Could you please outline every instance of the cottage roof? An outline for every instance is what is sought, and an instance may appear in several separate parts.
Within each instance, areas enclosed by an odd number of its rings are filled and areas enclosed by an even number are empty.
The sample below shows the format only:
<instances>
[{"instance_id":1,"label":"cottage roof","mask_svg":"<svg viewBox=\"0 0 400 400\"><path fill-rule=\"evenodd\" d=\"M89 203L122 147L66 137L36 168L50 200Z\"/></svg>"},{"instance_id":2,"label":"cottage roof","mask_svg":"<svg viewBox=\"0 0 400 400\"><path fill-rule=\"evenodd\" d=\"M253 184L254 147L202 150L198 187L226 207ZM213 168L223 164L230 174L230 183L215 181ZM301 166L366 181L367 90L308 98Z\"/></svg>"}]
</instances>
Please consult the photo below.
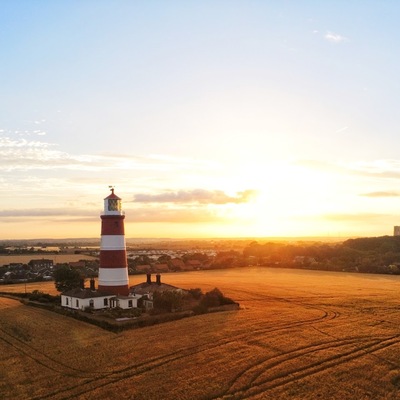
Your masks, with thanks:
<instances>
[{"instance_id":1,"label":"cottage roof","mask_svg":"<svg viewBox=\"0 0 400 400\"><path fill-rule=\"evenodd\" d=\"M130 287L130 292L133 293L138 294L142 294L153 293L157 291L161 292L171 290L183 290L179 288L168 284L163 283L159 284L155 282L150 283L144 282Z\"/></svg>"},{"instance_id":2,"label":"cottage roof","mask_svg":"<svg viewBox=\"0 0 400 400\"><path fill-rule=\"evenodd\" d=\"M92 298L99 297L107 297L113 294L106 292L101 292L96 290L94 291L88 288L83 289L79 288L75 288L65 292L61 293L61 295L82 299Z\"/></svg>"}]
</instances>

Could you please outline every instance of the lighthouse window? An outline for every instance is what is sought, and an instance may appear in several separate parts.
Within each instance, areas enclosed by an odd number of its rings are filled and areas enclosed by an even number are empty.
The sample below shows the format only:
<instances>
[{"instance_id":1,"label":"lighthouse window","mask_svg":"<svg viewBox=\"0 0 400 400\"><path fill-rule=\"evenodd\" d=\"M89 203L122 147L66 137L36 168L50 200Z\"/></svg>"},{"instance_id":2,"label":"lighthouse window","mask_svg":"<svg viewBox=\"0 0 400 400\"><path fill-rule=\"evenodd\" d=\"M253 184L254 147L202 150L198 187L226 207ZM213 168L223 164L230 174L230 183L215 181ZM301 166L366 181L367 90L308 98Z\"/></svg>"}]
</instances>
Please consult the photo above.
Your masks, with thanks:
<instances>
[{"instance_id":1,"label":"lighthouse window","mask_svg":"<svg viewBox=\"0 0 400 400\"><path fill-rule=\"evenodd\" d=\"M111 211L119 211L120 209L120 203L118 199L109 199L108 202L108 210Z\"/></svg>"}]
</instances>

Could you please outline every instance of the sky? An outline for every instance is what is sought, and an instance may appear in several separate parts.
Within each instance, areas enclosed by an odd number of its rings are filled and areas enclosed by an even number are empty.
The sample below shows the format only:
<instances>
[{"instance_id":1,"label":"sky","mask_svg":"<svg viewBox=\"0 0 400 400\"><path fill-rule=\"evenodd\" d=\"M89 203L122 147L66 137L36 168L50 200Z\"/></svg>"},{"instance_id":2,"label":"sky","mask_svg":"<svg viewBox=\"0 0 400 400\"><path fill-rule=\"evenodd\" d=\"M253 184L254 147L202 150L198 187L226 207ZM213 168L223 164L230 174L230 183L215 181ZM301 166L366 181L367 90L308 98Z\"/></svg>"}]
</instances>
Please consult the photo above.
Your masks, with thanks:
<instances>
[{"instance_id":1,"label":"sky","mask_svg":"<svg viewBox=\"0 0 400 400\"><path fill-rule=\"evenodd\" d=\"M123 202L127 238L315 237L343 237L392 235L394 225L400 225L400 143L399 118L400 91L399 74L400 3L394 0L300 1L89 0L0 0L0 239L68 238L99 237L103 201L112 185Z\"/></svg>"}]
</instances>

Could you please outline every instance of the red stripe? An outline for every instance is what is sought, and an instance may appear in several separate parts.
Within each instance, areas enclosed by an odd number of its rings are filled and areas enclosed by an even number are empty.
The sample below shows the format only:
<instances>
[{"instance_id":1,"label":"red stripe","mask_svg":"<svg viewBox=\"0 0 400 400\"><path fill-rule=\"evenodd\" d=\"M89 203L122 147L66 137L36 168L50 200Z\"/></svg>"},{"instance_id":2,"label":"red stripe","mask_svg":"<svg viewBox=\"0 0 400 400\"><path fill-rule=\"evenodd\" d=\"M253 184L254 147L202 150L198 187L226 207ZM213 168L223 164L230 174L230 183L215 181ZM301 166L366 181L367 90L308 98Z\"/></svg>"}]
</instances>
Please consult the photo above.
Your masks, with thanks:
<instances>
[{"instance_id":1,"label":"red stripe","mask_svg":"<svg viewBox=\"0 0 400 400\"><path fill-rule=\"evenodd\" d=\"M125 216L123 215L110 215L112 216L106 215L101 215L102 224L101 229L101 234L104 235L123 235L125 234L124 229L124 220Z\"/></svg>"},{"instance_id":2,"label":"red stripe","mask_svg":"<svg viewBox=\"0 0 400 400\"><path fill-rule=\"evenodd\" d=\"M100 268L120 268L127 267L127 260L126 251L124 250L106 250L108 251L101 250L100 253Z\"/></svg>"},{"instance_id":3,"label":"red stripe","mask_svg":"<svg viewBox=\"0 0 400 400\"><path fill-rule=\"evenodd\" d=\"M129 287L128 285L112 286L99 285L98 287L98 291L105 292L116 295L121 295L125 296L129 295Z\"/></svg>"}]
</instances>

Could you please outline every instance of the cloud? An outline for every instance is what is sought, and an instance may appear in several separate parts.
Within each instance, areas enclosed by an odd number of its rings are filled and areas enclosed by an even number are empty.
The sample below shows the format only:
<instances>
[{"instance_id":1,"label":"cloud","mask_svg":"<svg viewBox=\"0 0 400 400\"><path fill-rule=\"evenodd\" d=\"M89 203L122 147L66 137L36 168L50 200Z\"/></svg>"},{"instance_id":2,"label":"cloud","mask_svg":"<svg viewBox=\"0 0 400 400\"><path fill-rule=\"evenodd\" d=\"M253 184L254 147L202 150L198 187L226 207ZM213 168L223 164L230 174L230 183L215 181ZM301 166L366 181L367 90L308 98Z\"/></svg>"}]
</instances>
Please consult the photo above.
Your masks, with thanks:
<instances>
[{"instance_id":1,"label":"cloud","mask_svg":"<svg viewBox=\"0 0 400 400\"><path fill-rule=\"evenodd\" d=\"M372 192L361 194L360 195L360 196L367 197L373 197L371 198L378 197L398 197L400 196L400 192L390 191L375 191L377 192Z\"/></svg>"},{"instance_id":2,"label":"cloud","mask_svg":"<svg viewBox=\"0 0 400 400\"><path fill-rule=\"evenodd\" d=\"M141 223L211 223L228 221L229 218L218 215L216 211L205 209L203 206L191 208L185 207L178 207L170 208L163 206L147 206L131 209L126 213L130 215L126 222ZM97 222L100 224L99 212L85 209L67 208L41 209L33 208L31 209L18 209L0 210L0 223L19 223L25 221L39 221L49 223L80 223Z\"/></svg>"},{"instance_id":3,"label":"cloud","mask_svg":"<svg viewBox=\"0 0 400 400\"><path fill-rule=\"evenodd\" d=\"M310 169L313 170L328 172L333 173L339 173L345 171L345 167L344 169L343 166L333 163L325 161L309 159L304 159L302 160L297 160L293 162L292 161L292 165Z\"/></svg>"},{"instance_id":4,"label":"cloud","mask_svg":"<svg viewBox=\"0 0 400 400\"><path fill-rule=\"evenodd\" d=\"M400 178L400 160L386 159L381 160L360 161L348 163L342 162L336 163L332 163L319 160L298 160L291 163L294 165L301 166L306 168L315 169L322 171L329 171L343 174L377 178L388 179L396 179Z\"/></svg>"},{"instance_id":5,"label":"cloud","mask_svg":"<svg viewBox=\"0 0 400 400\"><path fill-rule=\"evenodd\" d=\"M386 221L388 219L392 219L395 217L391 214L369 213L333 213L331 214L323 214L322 218L330 221L339 222L346 222L361 223L359 222L366 223L382 223L382 221Z\"/></svg>"},{"instance_id":6,"label":"cloud","mask_svg":"<svg viewBox=\"0 0 400 400\"><path fill-rule=\"evenodd\" d=\"M13 139L6 137L0 137L0 170L10 171L17 170L49 170L60 169L99 172L115 170L130 171L128 170L143 171L170 172L188 170L203 170L207 171L214 170L218 167L215 163L205 160L171 157L159 155L152 155L141 157L124 154L80 154L74 155L58 150L56 145L38 140L28 140L23 138Z\"/></svg>"},{"instance_id":7,"label":"cloud","mask_svg":"<svg viewBox=\"0 0 400 400\"><path fill-rule=\"evenodd\" d=\"M345 166L351 173L364 176L383 178L383 179L392 178L400 178L400 160L384 159L385 160L362 161L348 164Z\"/></svg>"},{"instance_id":8,"label":"cloud","mask_svg":"<svg viewBox=\"0 0 400 400\"><path fill-rule=\"evenodd\" d=\"M187 203L210 204L225 204L232 203L236 204L248 202L252 196L256 195L256 191L252 190L247 190L237 193L236 196L230 196L219 190L213 190L196 189L192 190L188 190L170 191L158 194L136 194L134 197L134 202L141 203Z\"/></svg>"},{"instance_id":9,"label":"cloud","mask_svg":"<svg viewBox=\"0 0 400 400\"><path fill-rule=\"evenodd\" d=\"M31 209L14 209L0 210L0 218L17 217L48 217L71 216L87 216L94 213L93 211L81 209L77 209L71 208L72 209L62 208L57 209L45 208L33 208Z\"/></svg>"},{"instance_id":10,"label":"cloud","mask_svg":"<svg viewBox=\"0 0 400 400\"><path fill-rule=\"evenodd\" d=\"M49 169L54 167L54 164L63 165L69 162L70 158L68 154L53 149L54 145L49 143L35 140L17 139L12 139L8 137L0 137L0 170L31 169L35 168L44 169Z\"/></svg>"},{"instance_id":11,"label":"cloud","mask_svg":"<svg viewBox=\"0 0 400 400\"><path fill-rule=\"evenodd\" d=\"M339 34L338 34L331 32L327 32L324 36L324 38L330 42L334 43L338 43L343 42L348 40L347 38Z\"/></svg>"},{"instance_id":12,"label":"cloud","mask_svg":"<svg viewBox=\"0 0 400 400\"><path fill-rule=\"evenodd\" d=\"M225 220L224 218L209 210L201 209L173 208L175 209L161 208L148 208L148 207L129 211L129 219L138 223L208 223L221 222Z\"/></svg>"},{"instance_id":13,"label":"cloud","mask_svg":"<svg viewBox=\"0 0 400 400\"><path fill-rule=\"evenodd\" d=\"M345 131L349 128L346 126L344 127L343 127L335 131L335 133L340 133Z\"/></svg>"},{"instance_id":14,"label":"cloud","mask_svg":"<svg viewBox=\"0 0 400 400\"><path fill-rule=\"evenodd\" d=\"M3 152L5 150L3 149L34 148L47 148L51 146L51 144L43 142L37 141L29 141L25 139L19 139L15 140L8 137L1 137L0 140L0 148Z\"/></svg>"}]
</instances>

